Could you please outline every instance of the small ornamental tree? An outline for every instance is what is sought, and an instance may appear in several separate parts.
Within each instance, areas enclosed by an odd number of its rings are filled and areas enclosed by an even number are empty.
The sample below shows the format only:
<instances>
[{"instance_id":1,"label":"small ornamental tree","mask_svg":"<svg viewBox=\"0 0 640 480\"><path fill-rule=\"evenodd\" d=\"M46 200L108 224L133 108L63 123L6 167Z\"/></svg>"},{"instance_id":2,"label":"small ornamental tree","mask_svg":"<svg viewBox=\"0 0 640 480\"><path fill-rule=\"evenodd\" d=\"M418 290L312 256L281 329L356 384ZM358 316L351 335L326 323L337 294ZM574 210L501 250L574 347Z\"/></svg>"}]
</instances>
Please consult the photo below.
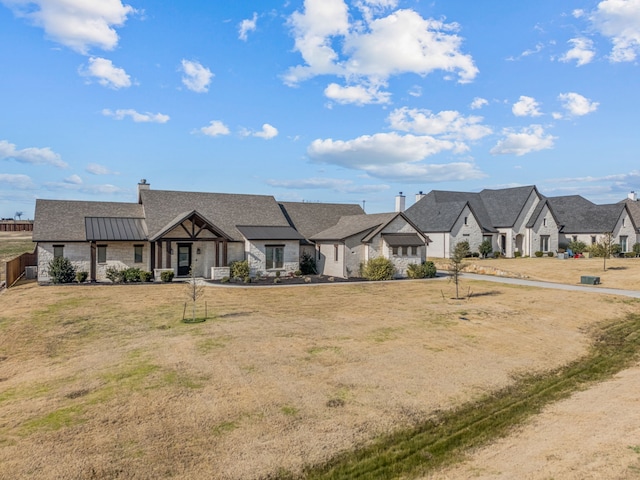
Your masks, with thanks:
<instances>
[{"instance_id":1,"label":"small ornamental tree","mask_svg":"<svg viewBox=\"0 0 640 480\"><path fill-rule=\"evenodd\" d=\"M456 289L456 299L459 299L459 276L466 266L464 260L467 256L469 252L469 244L467 241L463 241L456 244L450 258L449 267L451 274L452 281L454 282Z\"/></svg>"},{"instance_id":2,"label":"small ornamental tree","mask_svg":"<svg viewBox=\"0 0 640 480\"><path fill-rule=\"evenodd\" d=\"M568 247L574 254L580 254L584 253L587 249L587 245L584 242L576 240L574 241L569 242Z\"/></svg>"},{"instance_id":3,"label":"small ornamental tree","mask_svg":"<svg viewBox=\"0 0 640 480\"><path fill-rule=\"evenodd\" d=\"M188 281L185 284L185 292L188 299L191 303L192 309L192 322L196 322L196 307L198 299L204 295L204 287L198 283L193 268L190 268L189 277Z\"/></svg>"},{"instance_id":4,"label":"small ornamental tree","mask_svg":"<svg viewBox=\"0 0 640 480\"><path fill-rule=\"evenodd\" d=\"M56 257L49 262L48 267L48 272L51 282L55 284L70 283L76 280L76 270L68 258L64 257Z\"/></svg>"},{"instance_id":5,"label":"small ornamental tree","mask_svg":"<svg viewBox=\"0 0 640 480\"><path fill-rule=\"evenodd\" d=\"M304 252L300 261L300 270L302 275L306 275L317 274L317 267L315 258L307 252Z\"/></svg>"},{"instance_id":6,"label":"small ornamental tree","mask_svg":"<svg viewBox=\"0 0 640 480\"><path fill-rule=\"evenodd\" d=\"M615 253L615 245L613 242L613 234L610 232L606 232L602 234L599 242L590 246L590 253L595 257L603 257L603 270L606 271L606 260L611 257L612 254Z\"/></svg>"}]
</instances>

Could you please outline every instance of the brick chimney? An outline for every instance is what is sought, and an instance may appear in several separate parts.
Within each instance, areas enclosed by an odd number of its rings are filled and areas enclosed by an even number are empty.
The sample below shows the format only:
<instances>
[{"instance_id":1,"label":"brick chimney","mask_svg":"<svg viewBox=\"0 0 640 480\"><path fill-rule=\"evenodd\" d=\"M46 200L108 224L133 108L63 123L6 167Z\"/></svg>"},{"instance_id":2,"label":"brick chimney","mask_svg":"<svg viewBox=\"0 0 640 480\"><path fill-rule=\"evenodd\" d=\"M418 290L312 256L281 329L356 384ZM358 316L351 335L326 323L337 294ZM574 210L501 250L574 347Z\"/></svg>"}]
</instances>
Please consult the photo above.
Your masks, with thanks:
<instances>
[{"instance_id":1,"label":"brick chimney","mask_svg":"<svg viewBox=\"0 0 640 480\"><path fill-rule=\"evenodd\" d=\"M150 190L150 184L146 182L148 181L145 179L141 179L139 183L138 184L138 203L141 203L141 191L144 190Z\"/></svg>"},{"instance_id":2,"label":"brick chimney","mask_svg":"<svg viewBox=\"0 0 640 480\"><path fill-rule=\"evenodd\" d=\"M401 191L399 193L395 198L395 212L404 212L405 210L405 200L406 198Z\"/></svg>"}]
</instances>

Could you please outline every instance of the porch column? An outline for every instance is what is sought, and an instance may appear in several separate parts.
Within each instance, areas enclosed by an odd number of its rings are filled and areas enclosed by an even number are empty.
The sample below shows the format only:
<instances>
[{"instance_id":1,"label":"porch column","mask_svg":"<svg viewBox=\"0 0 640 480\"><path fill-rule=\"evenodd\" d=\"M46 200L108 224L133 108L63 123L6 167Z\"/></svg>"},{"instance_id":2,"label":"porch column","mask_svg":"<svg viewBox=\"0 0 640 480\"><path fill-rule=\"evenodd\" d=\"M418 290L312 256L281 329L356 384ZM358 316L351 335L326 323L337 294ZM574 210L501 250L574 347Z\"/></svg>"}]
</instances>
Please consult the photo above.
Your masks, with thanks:
<instances>
[{"instance_id":1,"label":"porch column","mask_svg":"<svg viewBox=\"0 0 640 480\"><path fill-rule=\"evenodd\" d=\"M157 243L156 241L157 247L157 268L161 269L163 264L162 257L162 251L163 253L162 245L162 241L158 241Z\"/></svg>"},{"instance_id":2,"label":"porch column","mask_svg":"<svg viewBox=\"0 0 640 480\"><path fill-rule=\"evenodd\" d=\"M225 267L228 263L227 258L228 251L227 246L227 239L223 240L223 264Z\"/></svg>"},{"instance_id":3,"label":"porch column","mask_svg":"<svg viewBox=\"0 0 640 480\"><path fill-rule=\"evenodd\" d=\"M156 258L155 257L155 242L150 242L150 254L149 252L150 263L149 267L151 272L153 272L154 271Z\"/></svg>"},{"instance_id":4,"label":"porch column","mask_svg":"<svg viewBox=\"0 0 640 480\"><path fill-rule=\"evenodd\" d=\"M165 249L166 251L166 268L172 268L171 265L171 256L172 244L169 240L168 242L167 240Z\"/></svg>"}]
</instances>

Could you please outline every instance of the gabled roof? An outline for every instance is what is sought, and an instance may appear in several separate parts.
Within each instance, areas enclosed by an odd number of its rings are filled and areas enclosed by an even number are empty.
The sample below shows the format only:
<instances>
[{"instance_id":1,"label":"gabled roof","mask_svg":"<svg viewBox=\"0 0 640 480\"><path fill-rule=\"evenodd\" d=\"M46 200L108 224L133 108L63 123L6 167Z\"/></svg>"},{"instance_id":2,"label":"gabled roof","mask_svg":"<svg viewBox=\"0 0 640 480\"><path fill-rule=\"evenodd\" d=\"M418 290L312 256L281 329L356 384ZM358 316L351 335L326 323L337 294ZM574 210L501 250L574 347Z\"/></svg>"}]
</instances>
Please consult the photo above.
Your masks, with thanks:
<instances>
[{"instance_id":1,"label":"gabled roof","mask_svg":"<svg viewBox=\"0 0 640 480\"><path fill-rule=\"evenodd\" d=\"M91 241L143 241L147 239L146 226L142 218L101 217L100 217L85 217L85 222L86 240Z\"/></svg>"},{"instance_id":2,"label":"gabled roof","mask_svg":"<svg viewBox=\"0 0 640 480\"><path fill-rule=\"evenodd\" d=\"M633 222L636 227L640 228L640 201L636 201L629 199L623 201L626 205Z\"/></svg>"},{"instance_id":3,"label":"gabled roof","mask_svg":"<svg viewBox=\"0 0 640 480\"><path fill-rule=\"evenodd\" d=\"M85 217L134 218L140 219L145 217L142 205L134 203L103 202L57 200L49 200L37 199L36 204L33 237L34 242L56 241L60 242L71 241L87 241L87 235Z\"/></svg>"},{"instance_id":4,"label":"gabled roof","mask_svg":"<svg viewBox=\"0 0 640 480\"><path fill-rule=\"evenodd\" d=\"M563 233L568 234L612 232L626 207L624 203L601 205L597 205L578 195L572 195L570 196L548 197L547 200L557 219Z\"/></svg>"},{"instance_id":5,"label":"gabled roof","mask_svg":"<svg viewBox=\"0 0 640 480\"><path fill-rule=\"evenodd\" d=\"M496 228L507 228L513 226L522 212L527 202L533 192L540 196L535 186L518 187L492 190L486 189L482 190L479 195L490 218L492 226Z\"/></svg>"},{"instance_id":6,"label":"gabled roof","mask_svg":"<svg viewBox=\"0 0 640 480\"><path fill-rule=\"evenodd\" d=\"M141 190L141 202L144 207L147 226L150 237L154 238L166 225L182 213L195 210L209 221L232 240L241 242L244 238L235 225L290 226L273 196L214 193L149 190Z\"/></svg>"},{"instance_id":7,"label":"gabled roof","mask_svg":"<svg viewBox=\"0 0 640 480\"><path fill-rule=\"evenodd\" d=\"M361 234L361 240L369 233L376 228L386 224L396 217L399 213L382 213L378 214L366 214L346 216L341 217L337 224L311 237L312 240L342 240L356 235Z\"/></svg>"},{"instance_id":8,"label":"gabled roof","mask_svg":"<svg viewBox=\"0 0 640 480\"><path fill-rule=\"evenodd\" d=\"M288 226L258 226L254 225L248 226L242 226L238 225L237 228L247 240L304 240L304 237L292 227Z\"/></svg>"},{"instance_id":9,"label":"gabled roof","mask_svg":"<svg viewBox=\"0 0 640 480\"><path fill-rule=\"evenodd\" d=\"M343 204L321 203L297 202L280 202L279 204L290 225L294 228L307 239L337 224L342 216L361 215L365 213L363 209L357 204Z\"/></svg>"},{"instance_id":10,"label":"gabled roof","mask_svg":"<svg viewBox=\"0 0 640 480\"><path fill-rule=\"evenodd\" d=\"M194 228L192 232L185 232L196 237L201 230L207 230L217 236L229 240L229 236L216 226L212 222L195 210L192 211L180 213L152 236L150 238L151 241L155 241L163 237L169 232L184 222L188 220L192 223L192 227L197 227L200 229L196 232Z\"/></svg>"}]
</instances>

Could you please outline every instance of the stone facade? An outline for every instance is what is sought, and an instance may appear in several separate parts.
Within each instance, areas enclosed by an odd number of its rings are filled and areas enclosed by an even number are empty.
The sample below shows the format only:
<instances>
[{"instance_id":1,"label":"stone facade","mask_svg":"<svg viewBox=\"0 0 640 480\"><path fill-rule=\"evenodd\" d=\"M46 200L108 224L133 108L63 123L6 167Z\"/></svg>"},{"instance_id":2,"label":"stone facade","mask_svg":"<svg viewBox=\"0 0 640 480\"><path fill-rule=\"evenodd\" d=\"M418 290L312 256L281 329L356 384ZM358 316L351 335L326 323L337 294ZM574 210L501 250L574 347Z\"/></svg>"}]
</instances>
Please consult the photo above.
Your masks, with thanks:
<instances>
[{"instance_id":1,"label":"stone facade","mask_svg":"<svg viewBox=\"0 0 640 480\"><path fill-rule=\"evenodd\" d=\"M528 242L530 246L528 256L534 256L536 251L552 251L553 252L557 250L560 241L559 228L555 219L547 206L545 206L536 220L533 226L529 231L527 235ZM549 237L549 247L545 250L542 239L543 235Z\"/></svg>"},{"instance_id":2,"label":"stone facade","mask_svg":"<svg viewBox=\"0 0 640 480\"><path fill-rule=\"evenodd\" d=\"M263 275L270 276L275 276L277 270L282 273L293 272L299 269L299 261L300 255L299 242L290 240L285 241L281 240L275 240L259 241L255 240L249 241L245 241L245 251L249 266L251 276ZM283 267L278 269L266 269L266 246L284 246L284 252Z\"/></svg>"}]
</instances>

